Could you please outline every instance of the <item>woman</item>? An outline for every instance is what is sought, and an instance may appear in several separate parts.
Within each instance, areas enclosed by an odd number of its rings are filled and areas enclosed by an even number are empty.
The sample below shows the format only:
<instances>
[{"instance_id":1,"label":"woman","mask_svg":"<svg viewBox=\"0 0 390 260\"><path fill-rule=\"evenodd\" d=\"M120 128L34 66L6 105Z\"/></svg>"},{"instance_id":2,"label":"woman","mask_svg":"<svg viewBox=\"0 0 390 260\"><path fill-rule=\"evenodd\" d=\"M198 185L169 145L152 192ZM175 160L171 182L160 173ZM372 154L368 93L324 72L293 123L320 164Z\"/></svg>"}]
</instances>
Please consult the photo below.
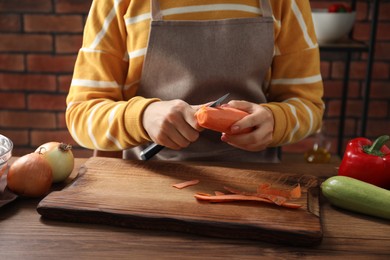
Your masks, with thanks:
<instances>
[{"instance_id":1,"label":"woman","mask_svg":"<svg viewBox=\"0 0 390 260\"><path fill-rule=\"evenodd\" d=\"M322 99L323 88L319 64L319 51L312 22L309 0L196 0L94 0L85 27L83 46L79 52L67 103L66 119L70 133L81 146L100 151L125 151L124 158L138 158L139 152L152 142L168 147L156 155L156 159L175 160L260 161L277 161L275 147L299 141L320 129L324 106ZM194 114L200 105L216 99L226 93L230 93L228 105L246 111L250 114L232 126L232 132L252 126L254 131L246 134L230 135L204 130L197 124Z\"/></svg>"}]
</instances>

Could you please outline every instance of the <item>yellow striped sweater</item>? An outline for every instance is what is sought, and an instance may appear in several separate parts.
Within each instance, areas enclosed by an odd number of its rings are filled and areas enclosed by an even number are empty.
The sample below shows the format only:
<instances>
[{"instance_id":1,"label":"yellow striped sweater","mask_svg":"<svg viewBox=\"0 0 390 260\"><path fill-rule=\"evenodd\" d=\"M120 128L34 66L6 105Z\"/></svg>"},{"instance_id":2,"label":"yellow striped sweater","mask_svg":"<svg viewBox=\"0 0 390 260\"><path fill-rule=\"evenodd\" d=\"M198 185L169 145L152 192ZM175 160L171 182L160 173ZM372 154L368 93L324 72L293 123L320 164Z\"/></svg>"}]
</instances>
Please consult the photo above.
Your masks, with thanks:
<instances>
[{"instance_id":1,"label":"yellow striped sweater","mask_svg":"<svg viewBox=\"0 0 390 260\"><path fill-rule=\"evenodd\" d=\"M118 151L133 147L151 140L142 126L142 114L145 107L157 99L146 99L136 95L145 54L150 26L150 0L94 0L85 25L82 47L79 51L69 92L67 98L66 122L71 135L78 144L87 148L105 151ZM320 128L324 109L322 98L323 86L320 72L319 51L312 22L309 0L270 0L273 10L275 44L274 59L266 79L268 104L261 104L268 107L274 113L275 125L271 147L296 142L310 135ZM261 9L257 0L159 0L164 20L204 20L246 17L253 17L261 15Z\"/></svg>"}]
</instances>

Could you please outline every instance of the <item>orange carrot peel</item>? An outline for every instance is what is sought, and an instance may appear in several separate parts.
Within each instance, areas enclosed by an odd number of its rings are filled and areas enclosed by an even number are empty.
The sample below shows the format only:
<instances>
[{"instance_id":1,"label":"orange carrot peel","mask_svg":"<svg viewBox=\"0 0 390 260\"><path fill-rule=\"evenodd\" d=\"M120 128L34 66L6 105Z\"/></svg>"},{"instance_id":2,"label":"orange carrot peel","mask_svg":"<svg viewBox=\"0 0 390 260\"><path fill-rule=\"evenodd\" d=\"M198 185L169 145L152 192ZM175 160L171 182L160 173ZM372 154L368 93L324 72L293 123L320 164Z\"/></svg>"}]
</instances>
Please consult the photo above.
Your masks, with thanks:
<instances>
[{"instance_id":1,"label":"orange carrot peel","mask_svg":"<svg viewBox=\"0 0 390 260\"><path fill-rule=\"evenodd\" d=\"M172 186L176 188L181 189L191 186L195 185L199 183L199 180L197 179L193 179L195 180L191 180L179 183L173 184Z\"/></svg>"},{"instance_id":2,"label":"orange carrot peel","mask_svg":"<svg viewBox=\"0 0 390 260\"><path fill-rule=\"evenodd\" d=\"M295 209L303 207L302 205L288 202L289 199L297 199L301 197L301 189L299 183L295 188L288 190L284 190L271 187L271 185L267 183L263 184L260 184L256 192L247 192L239 190L229 187L223 187L232 194L227 194L219 193L213 196L204 194L198 193L194 195L196 199L204 201L213 202L221 202L244 201L256 201L263 202L271 204L275 204L283 207Z\"/></svg>"}]
</instances>

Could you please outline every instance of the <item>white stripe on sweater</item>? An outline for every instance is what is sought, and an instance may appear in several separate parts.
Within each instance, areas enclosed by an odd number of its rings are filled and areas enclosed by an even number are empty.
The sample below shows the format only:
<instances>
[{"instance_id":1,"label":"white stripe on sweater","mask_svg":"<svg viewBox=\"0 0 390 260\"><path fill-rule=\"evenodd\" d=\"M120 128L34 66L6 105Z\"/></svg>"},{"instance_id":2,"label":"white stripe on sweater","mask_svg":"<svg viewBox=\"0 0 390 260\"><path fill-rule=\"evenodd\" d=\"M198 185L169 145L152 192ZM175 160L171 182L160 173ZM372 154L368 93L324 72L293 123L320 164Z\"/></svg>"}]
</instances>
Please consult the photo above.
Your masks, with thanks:
<instances>
[{"instance_id":1,"label":"white stripe on sweater","mask_svg":"<svg viewBox=\"0 0 390 260\"><path fill-rule=\"evenodd\" d=\"M239 4L211 4L207 5L198 5L172 8L161 10L162 15L165 16L178 14L193 13L199 12L220 11L242 11L252 13L261 14L261 8L251 6ZM151 17L150 13L146 13L133 17L125 19L126 25L130 25L150 19Z\"/></svg>"},{"instance_id":2,"label":"white stripe on sweater","mask_svg":"<svg viewBox=\"0 0 390 260\"><path fill-rule=\"evenodd\" d=\"M139 49L128 53L128 55L130 58L131 59L143 56L146 54L147 48L141 48L143 49Z\"/></svg>"},{"instance_id":3,"label":"white stripe on sweater","mask_svg":"<svg viewBox=\"0 0 390 260\"><path fill-rule=\"evenodd\" d=\"M310 125L308 130L304 137L302 139L308 136L312 133L314 120L313 114L309 107L300 99L298 98L291 98L284 101L283 102L295 101L300 103L303 106L307 112L309 116Z\"/></svg>"},{"instance_id":4,"label":"white stripe on sweater","mask_svg":"<svg viewBox=\"0 0 390 260\"><path fill-rule=\"evenodd\" d=\"M82 143L80 139L79 139L77 134L76 133L75 126L75 122L73 122L72 125L71 129L71 133L72 137L76 142L77 143L81 146L86 148L86 145Z\"/></svg>"},{"instance_id":5,"label":"white stripe on sweater","mask_svg":"<svg viewBox=\"0 0 390 260\"><path fill-rule=\"evenodd\" d=\"M304 78L300 78L282 79L273 79L271 80L271 84L290 85L309 84L316 83L322 81L322 78L320 74L313 76Z\"/></svg>"},{"instance_id":6,"label":"white stripe on sweater","mask_svg":"<svg viewBox=\"0 0 390 260\"><path fill-rule=\"evenodd\" d=\"M93 133L93 122L98 122L98 119L94 119L94 116L97 110L103 105L107 103L108 102L102 102L94 106L87 120L87 131L90 138L92 142L95 149L100 150L105 150L101 148L97 142L97 141Z\"/></svg>"},{"instance_id":7,"label":"white stripe on sweater","mask_svg":"<svg viewBox=\"0 0 390 260\"><path fill-rule=\"evenodd\" d=\"M117 6L123 1L121 0L115 0L114 3L114 5L110 11L108 15L105 19L103 23L102 29L100 31L96 36L94 40L90 46L87 48L94 49L95 49L104 37L110 24L115 17L116 16L116 12Z\"/></svg>"},{"instance_id":8,"label":"white stripe on sweater","mask_svg":"<svg viewBox=\"0 0 390 260\"><path fill-rule=\"evenodd\" d=\"M298 120L297 113L296 115L296 110L295 106L292 105L287 103L287 104L289 107L296 121L295 127L293 129L290 133L289 138L288 144L289 143L292 141L295 134L299 129L300 128L300 124Z\"/></svg>"},{"instance_id":9,"label":"white stripe on sweater","mask_svg":"<svg viewBox=\"0 0 390 260\"><path fill-rule=\"evenodd\" d=\"M103 88L121 88L122 86L117 83L118 82L112 81L101 81L82 79L72 79L71 84L72 88L73 86L82 87Z\"/></svg>"},{"instance_id":10,"label":"white stripe on sweater","mask_svg":"<svg viewBox=\"0 0 390 260\"><path fill-rule=\"evenodd\" d=\"M297 5L295 0L292 0L292 10L297 19L303 34L305 40L309 47L310 48L314 48L315 46L308 33L306 24L305 23L304 19L301 12L300 11L298 6Z\"/></svg>"},{"instance_id":11,"label":"white stripe on sweater","mask_svg":"<svg viewBox=\"0 0 390 260\"><path fill-rule=\"evenodd\" d=\"M108 118L108 126L109 124L106 134L107 139L108 139L114 143L120 150L124 150L124 149L119 142L115 137L111 135L110 130L114 121L115 116L116 112L118 109L122 104L119 104L115 106L111 111Z\"/></svg>"}]
</instances>

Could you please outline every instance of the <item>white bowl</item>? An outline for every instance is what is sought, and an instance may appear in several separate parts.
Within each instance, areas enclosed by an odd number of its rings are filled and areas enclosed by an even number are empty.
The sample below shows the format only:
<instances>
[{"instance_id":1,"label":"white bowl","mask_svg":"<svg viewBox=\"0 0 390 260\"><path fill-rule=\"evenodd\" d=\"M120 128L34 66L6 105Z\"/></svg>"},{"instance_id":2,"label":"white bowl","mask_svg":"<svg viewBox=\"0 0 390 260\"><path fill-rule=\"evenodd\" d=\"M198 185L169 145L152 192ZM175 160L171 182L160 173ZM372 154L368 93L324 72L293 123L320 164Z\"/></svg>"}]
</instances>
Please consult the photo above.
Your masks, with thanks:
<instances>
[{"instance_id":1,"label":"white bowl","mask_svg":"<svg viewBox=\"0 0 390 260\"><path fill-rule=\"evenodd\" d=\"M313 9L312 14L314 25L315 30L317 38L319 44L328 43L333 43L338 41L345 37L352 29L355 21L356 16L356 12L344 12L346 13L338 12L332 13L325 9Z\"/></svg>"}]
</instances>

